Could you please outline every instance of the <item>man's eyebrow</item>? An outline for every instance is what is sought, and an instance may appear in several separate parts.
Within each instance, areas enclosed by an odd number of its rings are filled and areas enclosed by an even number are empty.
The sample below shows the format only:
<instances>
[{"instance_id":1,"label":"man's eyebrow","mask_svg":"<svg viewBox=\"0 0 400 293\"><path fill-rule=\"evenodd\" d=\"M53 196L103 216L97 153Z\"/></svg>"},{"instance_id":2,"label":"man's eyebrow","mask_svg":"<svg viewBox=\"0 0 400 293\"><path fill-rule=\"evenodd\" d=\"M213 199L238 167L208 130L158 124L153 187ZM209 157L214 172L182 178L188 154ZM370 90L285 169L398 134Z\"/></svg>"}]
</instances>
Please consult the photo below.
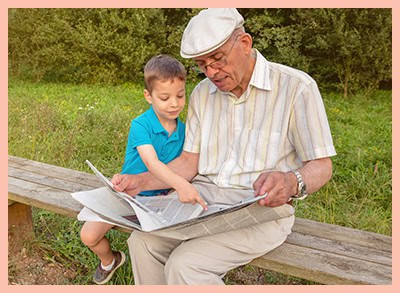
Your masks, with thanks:
<instances>
[{"instance_id":1,"label":"man's eyebrow","mask_svg":"<svg viewBox=\"0 0 400 293\"><path fill-rule=\"evenodd\" d=\"M219 59L221 58L216 58L216 56L221 54L223 55L225 54L221 51L219 52L217 52L210 56L205 59L209 59L207 58L215 59ZM202 59L198 59L194 58L193 60L196 62L204 62L204 60Z\"/></svg>"}]
</instances>

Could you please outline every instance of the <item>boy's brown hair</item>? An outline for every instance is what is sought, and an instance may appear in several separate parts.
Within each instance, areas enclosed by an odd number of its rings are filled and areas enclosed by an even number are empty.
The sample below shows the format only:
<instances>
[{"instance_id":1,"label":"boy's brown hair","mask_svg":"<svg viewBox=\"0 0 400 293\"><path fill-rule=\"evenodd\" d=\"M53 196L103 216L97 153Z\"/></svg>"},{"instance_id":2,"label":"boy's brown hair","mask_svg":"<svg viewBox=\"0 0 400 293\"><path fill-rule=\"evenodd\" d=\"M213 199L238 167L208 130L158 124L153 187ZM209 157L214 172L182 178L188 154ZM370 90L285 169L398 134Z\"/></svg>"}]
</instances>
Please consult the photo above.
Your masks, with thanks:
<instances>
[{"instance_id":1,"label":"boy's brown hair","mask_svg":"<svg viewBox=\"0 0 400 293\"><path fill-rule=\"evenodd\" d=\"M186 81L186 70L184 66L176 59L170 56L165 54L161 54L151 58L147 63L144 68L144 77L145 89L151 94L156 81L161 81L174 80L172 79L177 78L182 81Z\"/></svg>"}]
</instances>

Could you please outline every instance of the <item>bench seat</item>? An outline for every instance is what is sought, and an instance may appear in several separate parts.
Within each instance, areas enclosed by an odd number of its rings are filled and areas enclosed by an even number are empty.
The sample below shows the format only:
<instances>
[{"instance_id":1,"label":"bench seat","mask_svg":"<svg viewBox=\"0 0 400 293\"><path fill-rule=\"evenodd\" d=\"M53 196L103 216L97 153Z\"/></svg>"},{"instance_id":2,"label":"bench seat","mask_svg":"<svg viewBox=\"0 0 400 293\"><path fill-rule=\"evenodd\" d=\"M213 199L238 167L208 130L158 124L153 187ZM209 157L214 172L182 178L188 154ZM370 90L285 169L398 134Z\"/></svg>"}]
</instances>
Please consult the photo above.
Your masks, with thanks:
<instances>
[{"instance_id":1,"label":"bench seat","mask_svg":"<svg viewBox=\"0 0 400 293\"><path fill-rule=\"evenodd\" d=\"M283 245L269 253L252 261L251 265L324 284L392 284L392 237L384 235L300 218L296 218L292 233ZM78 191L91 189L103 186L95 175L17 157L8 156L8 192L9 206L16 202L54 212L69 217L75 217L82 207L79 203L73 200L69 193Z\"/></svg>"}]
</instances>

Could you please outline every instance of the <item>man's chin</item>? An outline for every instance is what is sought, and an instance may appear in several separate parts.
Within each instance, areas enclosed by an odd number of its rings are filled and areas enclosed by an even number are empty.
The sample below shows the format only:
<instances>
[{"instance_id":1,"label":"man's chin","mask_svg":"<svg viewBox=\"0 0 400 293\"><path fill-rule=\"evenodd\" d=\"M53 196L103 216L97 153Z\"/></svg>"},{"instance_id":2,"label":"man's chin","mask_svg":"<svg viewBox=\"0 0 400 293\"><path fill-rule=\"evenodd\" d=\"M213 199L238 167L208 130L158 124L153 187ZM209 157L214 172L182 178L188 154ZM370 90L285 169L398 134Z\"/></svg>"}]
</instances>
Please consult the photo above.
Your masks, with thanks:
<instances>
[{"instance_id":1,"label":"man's chin","mask_svg":"<svg viewBox=\"0 0 400 293\"><path fill-rule=\"evenodd\" d=\"M220 91L225 92L230 92L232 89L229 85L225 84L221 84L215 83L214 84Z\"/></svg>"}]
</instances>

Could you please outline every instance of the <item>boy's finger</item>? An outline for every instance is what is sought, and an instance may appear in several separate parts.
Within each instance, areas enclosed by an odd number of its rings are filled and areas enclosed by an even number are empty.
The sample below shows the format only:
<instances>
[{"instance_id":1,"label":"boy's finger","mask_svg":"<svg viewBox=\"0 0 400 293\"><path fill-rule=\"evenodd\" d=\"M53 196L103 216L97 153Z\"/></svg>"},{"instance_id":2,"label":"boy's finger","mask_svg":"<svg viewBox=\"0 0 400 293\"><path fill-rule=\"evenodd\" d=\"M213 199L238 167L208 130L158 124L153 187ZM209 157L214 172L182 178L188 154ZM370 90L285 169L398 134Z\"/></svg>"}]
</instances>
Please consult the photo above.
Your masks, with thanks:
<instances>
[{"instance_id":1,"label":"boy's finger","mask_svg":"<svg viewBox=\"0 0 400 293\"><path fill-rule=\"evenodd\" d=\"M199 197L199 198L195 200L202 206L204 210L208 210L208 209L207 205L205 201Z\"/></svg>"}]
</instances>

